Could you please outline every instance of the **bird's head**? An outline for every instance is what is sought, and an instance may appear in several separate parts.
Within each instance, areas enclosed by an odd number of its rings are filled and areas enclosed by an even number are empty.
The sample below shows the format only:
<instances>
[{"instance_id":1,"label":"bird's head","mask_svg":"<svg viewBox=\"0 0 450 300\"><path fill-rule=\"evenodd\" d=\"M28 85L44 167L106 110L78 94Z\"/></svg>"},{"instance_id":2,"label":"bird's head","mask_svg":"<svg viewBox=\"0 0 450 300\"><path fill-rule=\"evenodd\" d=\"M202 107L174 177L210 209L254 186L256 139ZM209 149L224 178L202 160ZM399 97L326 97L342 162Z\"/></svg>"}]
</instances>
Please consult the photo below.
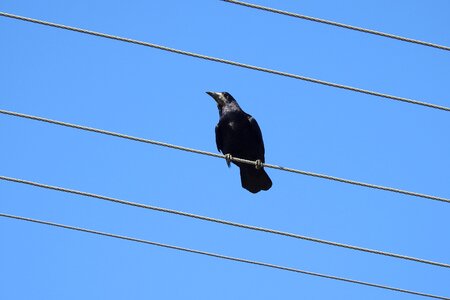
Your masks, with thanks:
<instances>
[{"instance_id":1,"label":"bird's head","mask_svg":"<svg viewBox=\"0 0 450 300\"><path fill-rule=\"evenodd\" d=\"M242 111L242 110L236 100L227 92L205 92L209 95L216 101L220 116L227 113L231 112Z\"/></svg>"},{"instance_id":2,"label":"bird's head","mask_svg":"<svg viewBox=\"0 0 450 300\"><path fill-rule=\"evenodd\" d=\"M229 104L234 103L236 102L234 98L227 92L205 92L209 95L215 100L219 108L221 108Z\"/></svg>"}]
</instances>

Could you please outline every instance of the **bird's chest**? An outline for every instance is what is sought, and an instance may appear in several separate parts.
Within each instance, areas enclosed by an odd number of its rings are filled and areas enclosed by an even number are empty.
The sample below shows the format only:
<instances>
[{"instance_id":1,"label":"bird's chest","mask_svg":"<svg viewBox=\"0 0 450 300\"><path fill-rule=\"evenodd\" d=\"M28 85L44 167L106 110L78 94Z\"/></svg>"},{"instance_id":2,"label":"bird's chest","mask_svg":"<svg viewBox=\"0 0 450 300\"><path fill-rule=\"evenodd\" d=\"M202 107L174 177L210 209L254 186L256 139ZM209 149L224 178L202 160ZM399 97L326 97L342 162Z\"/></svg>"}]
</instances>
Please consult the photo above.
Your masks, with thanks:
<instances>
[{"instance_id":1,"label":"bird's chest","mask_svg":"<svg viewBox=\"0 0 450 300\"><path fill-rule=\"evenodd\" d=\"M236 138L240 138L244 139L248 137L250 130L250 124L247 118L239 118L241 119L228 120L222 123L223 127L222 127L225 134Z\"/></svg>"},{"instance_id":2,"label":"bird's chest","mask_svg":"<svg viewBox=\"0 0 450 300\"><path fill-rule=\"evenodd\" d=\"M237 133L241 132L244 128L245 126L244 122L240 121L228 121L230 122L226 123L226 127L227 127L229 131Z\"/></svg>"},{"instance_id":3,"label":"bird's chest","mask_svg":"<svg viewBox=\"0 0 450 300\"><path fill-rule=\"evenodd\" d=\"M237 155L241 157L245 154L244 152L252 148L251 145L253 139L251 135L250 126L248 120L237 119L239 120L231 120L224 122L221 130L223 147L226 152L236 156Z\"/></svg>"}]
</instances>

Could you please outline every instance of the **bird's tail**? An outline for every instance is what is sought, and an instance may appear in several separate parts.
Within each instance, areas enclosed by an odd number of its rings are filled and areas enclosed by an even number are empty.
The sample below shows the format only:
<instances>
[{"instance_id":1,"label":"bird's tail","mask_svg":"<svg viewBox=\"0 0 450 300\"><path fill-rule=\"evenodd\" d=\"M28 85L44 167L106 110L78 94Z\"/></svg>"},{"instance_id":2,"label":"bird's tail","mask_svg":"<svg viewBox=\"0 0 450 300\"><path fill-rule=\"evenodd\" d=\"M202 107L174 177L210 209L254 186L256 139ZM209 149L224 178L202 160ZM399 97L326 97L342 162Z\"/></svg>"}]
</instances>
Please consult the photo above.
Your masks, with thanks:
<instances>
[{"instance_id":1,"label":"bird's tail","mask_svg":"<svg viewBox=\"0 0 450 300\"><path fill-rule=\"evenodd\" d=\"M251 165L240 165L240 171L241 181L242 187L253 193L256 193L262 190L268 190L272 187L272 182L270 178L263 168L257 169Z\"/></svg>"}]
</instances>

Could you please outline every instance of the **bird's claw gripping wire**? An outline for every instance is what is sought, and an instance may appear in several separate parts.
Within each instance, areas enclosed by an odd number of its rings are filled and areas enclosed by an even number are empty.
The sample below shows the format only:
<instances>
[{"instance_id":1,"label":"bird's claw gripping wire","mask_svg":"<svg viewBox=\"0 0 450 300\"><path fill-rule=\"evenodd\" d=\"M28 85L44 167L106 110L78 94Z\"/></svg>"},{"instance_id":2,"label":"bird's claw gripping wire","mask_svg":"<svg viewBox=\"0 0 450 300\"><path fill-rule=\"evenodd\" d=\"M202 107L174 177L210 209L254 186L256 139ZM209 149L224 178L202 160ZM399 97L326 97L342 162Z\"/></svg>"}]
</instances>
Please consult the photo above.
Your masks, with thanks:
<instances>
[{"instance_id":1,"label":"bird's claw gripping wire","mask_svg":"<svg viewBox=\"0 0 450 300\"><path fill-rule=\"evenodd\" d=\"M255 168L258 170L262 168L263 166L263 162L262 164L261 159L260 161L259 159L255 161Z\"/></svg>"},{"instance_id":2,"label":"bird's claw gripping wire","mask_svg":"<svg viewBox=\"0 0 450 300\"><path fill-rule=\"evenodd\" d=\"M225 157L228 167L230 167L230 164L233 158L231 154L227 153L226 155L225 153Z\"/></svg>"}]
</instances>

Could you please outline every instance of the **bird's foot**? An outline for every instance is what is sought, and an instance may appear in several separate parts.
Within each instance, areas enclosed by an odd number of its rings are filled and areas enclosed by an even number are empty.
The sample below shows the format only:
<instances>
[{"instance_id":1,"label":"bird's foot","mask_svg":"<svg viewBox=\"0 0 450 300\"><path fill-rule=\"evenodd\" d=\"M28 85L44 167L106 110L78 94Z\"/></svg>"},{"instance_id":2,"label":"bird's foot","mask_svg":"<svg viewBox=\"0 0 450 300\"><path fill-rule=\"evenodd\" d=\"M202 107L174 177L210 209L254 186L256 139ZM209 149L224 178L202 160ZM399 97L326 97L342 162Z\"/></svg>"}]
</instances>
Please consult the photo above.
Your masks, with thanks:
<instances>
[{"instance_id":1,"label":"bird's foot","mask_svg":"<svg viewBox=\"0 0 450 300\"><path fill-rule=\"evenodd\" d=\"M232 155L228 153L229 154L225 154L225 157L228 167L230 167L230 164L232 160Z\"/></svg>"},{"instance_id":2,"label":"bird's foot","mask_svg":"<svg viewBox=\"0 0 450 300\"><path fill-rule=\"evenodd\" d=\"M262 168L263 166L263 162L262 164L261 159L260 161L259 159L255 161L255 168L258 170Z\"/></svg>"}]
</instances>

